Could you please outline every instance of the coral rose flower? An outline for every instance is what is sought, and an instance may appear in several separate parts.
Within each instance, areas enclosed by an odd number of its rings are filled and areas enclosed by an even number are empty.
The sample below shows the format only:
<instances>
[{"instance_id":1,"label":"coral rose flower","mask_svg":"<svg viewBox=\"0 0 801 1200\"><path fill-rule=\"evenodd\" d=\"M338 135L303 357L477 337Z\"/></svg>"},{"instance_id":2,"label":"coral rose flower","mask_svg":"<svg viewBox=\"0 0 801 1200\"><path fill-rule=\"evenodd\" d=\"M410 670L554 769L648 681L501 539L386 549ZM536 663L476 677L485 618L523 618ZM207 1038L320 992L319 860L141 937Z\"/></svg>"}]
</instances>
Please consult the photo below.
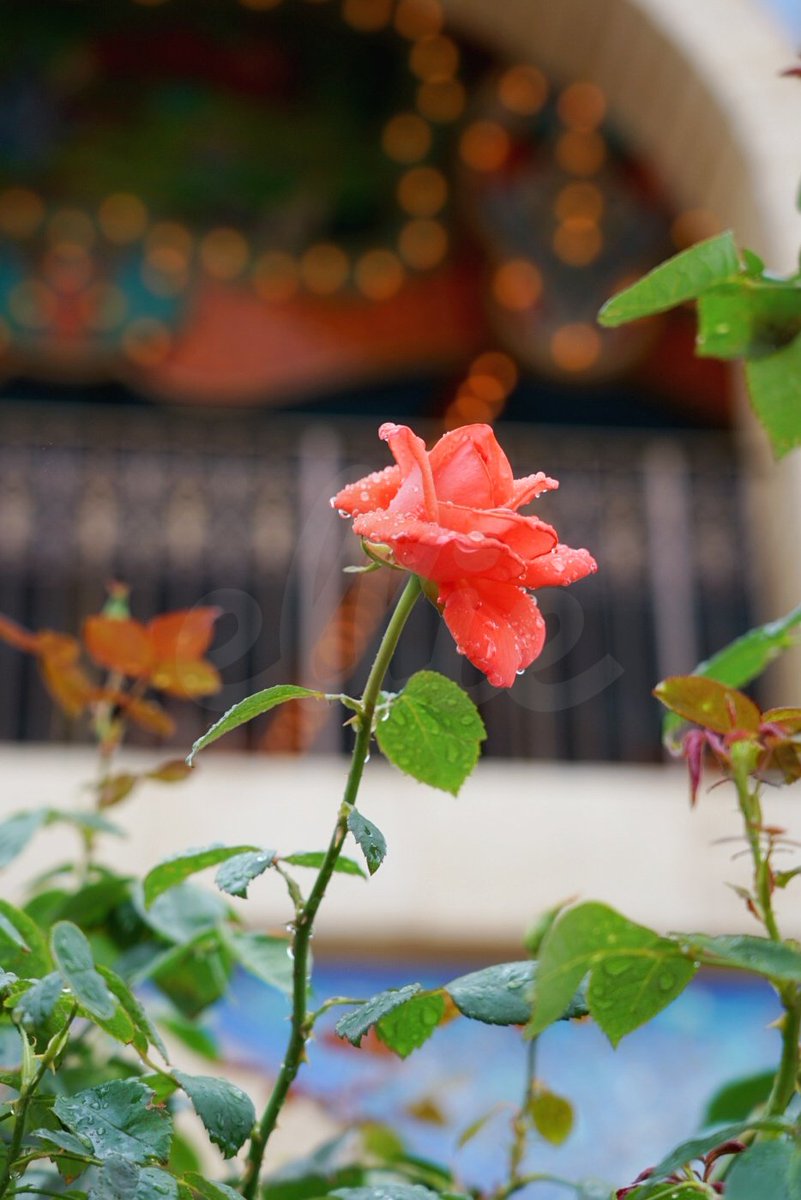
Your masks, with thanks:
<instances>
[{"instance_id":1,"label":"coral rose flower","mask_svg":"<svg viewBox=\"0 0 801 1200\"><path fill-rule=\"evenodd\" d=\"M517 509L559 484L541 472L515 481L509 462L488 425L467 425L444 435L428 453L422 440L407 427L386 422L378 433L388 444L397 463L345 487L330 501L342 516L354 517L353 530L367 542L389 547L393 562L427 581L459 650L498 687L507 687L541 652L545 638L545 622L529 589L573 583L598 569L589 551L559 544L555 530L537 517L520 514Z\"/></svg>"}]
</instances>

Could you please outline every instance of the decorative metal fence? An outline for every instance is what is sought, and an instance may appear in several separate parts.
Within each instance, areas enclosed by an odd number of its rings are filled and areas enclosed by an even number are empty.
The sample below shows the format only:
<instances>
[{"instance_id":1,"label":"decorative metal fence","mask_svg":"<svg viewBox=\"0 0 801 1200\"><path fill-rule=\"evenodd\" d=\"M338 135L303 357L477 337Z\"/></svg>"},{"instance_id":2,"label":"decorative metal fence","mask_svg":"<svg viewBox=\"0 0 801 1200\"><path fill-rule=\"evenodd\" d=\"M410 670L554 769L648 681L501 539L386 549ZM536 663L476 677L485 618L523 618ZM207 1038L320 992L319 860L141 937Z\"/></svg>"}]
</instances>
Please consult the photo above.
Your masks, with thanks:
<instances>
[{"instance_id":1,"label":"decorative metal fence","mask_svg":"<svg viewBox=\"0 0 801 1200\"><path fill-rule=\"evenodd\" d=\"M387 462L373 424L353 419L148 408L3 403L0 407L0 610L28 627L77 630L83 617L100 608L110 578L131 583L134 615L144 618L163 610L213 603L224 608L212 657L224 674L225 690L205 703L176 705L176 745L183 747L226 708L253 689L288 680L338 690L359 685L396 577L390 571L362 577L342 573L343 565L359 561L359 545L329 507L328 498L344 482ZM564 542L590 547L602 565L598 575L568 590L549 589L538 594L551 633L543 655L507 693L495 692L458 654L432 608L421 605L395 662L396 682L423 665L448 672L468 687L482 710L490 736L487 753L515 757L645 761L659 758L658 710L649 690L663 674L681 671L747 627L749 619L748 530L736 455L722 435L506 425L502 437L519 474L542 468L561 480L560 491L539 501L539 513L555 524ZM0 645L0 740L74 740L85 735L52 711L31 662ZM347 733L324 708L322 721L302 706L289 707L229 738L228 748L333 751L345 747Z\"/></svg>"}]
</instances>

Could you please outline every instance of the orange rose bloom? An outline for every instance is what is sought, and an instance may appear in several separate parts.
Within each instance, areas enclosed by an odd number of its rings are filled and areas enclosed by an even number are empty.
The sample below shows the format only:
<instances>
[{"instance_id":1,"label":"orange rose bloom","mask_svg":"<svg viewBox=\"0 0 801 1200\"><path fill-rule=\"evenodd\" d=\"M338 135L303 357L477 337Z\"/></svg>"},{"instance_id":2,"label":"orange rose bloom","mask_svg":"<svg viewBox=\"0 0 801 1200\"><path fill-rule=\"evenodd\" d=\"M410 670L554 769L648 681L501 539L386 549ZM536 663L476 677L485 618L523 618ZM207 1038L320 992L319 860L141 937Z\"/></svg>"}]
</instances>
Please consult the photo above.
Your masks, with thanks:
<instances>
[{"instance_id":1,"label":"orange rose bloom","mask_svg":"<svg viewBox=\"0 0 801 1200\"><path fill-rule=\"evenodd\" d=\"M378 433L388 443L397 463L345 487L331 501L341 514L354 518L353 531L369 542L389 547L394 562L436 586L438 605L459 649L496 687L507 687L541 652L545 638L545 623L535 601L526 589L570 584L598 569L589 551L559 544L555 530L537 517L520 515L517 509L559 484L540 472L516 481L490 426L479 424L461 427L444 435L429 452L410 428L386 422Z\"/></svg>"}]
</instances>

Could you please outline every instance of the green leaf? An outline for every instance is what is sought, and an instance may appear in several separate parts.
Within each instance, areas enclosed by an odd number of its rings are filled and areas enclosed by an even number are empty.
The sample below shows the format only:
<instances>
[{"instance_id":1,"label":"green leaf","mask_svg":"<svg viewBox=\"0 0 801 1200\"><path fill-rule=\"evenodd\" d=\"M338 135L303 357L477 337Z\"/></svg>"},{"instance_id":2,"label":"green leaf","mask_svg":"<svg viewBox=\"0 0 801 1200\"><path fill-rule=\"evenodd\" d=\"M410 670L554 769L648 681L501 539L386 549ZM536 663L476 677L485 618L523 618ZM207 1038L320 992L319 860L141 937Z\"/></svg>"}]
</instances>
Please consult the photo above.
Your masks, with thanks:
<instances>
[{"instance_id":1,"label":"green leaf","mask_svg":"<svg viewBox=\"0 0 801 1200\"><path fill-rule=\"evenodd\" d=\"M318 852L302 852L281 856L281 861L297 866L320 869L326 856L324 851ZM350 858L340 855L334 867L334 872L367 878L366 874L359 864Z\"/></svg>"},{"instance_id":2,"label":"green leaf","mask_svg":"<svg viewBox=\"0 0 801 1200\"><path fill-rule=\"evenodd\" d=\"M195 1053L212 1061L219 1061L221 1056L218 1041L214 1034L196 1021L186 1019L178 1015L160 1018L161 1022L165 1029Z\"/></svg>"},{"instance_id":3,"label":"green leaf","mask_svg":"<svg viewBox=\"0 0 801 1200\"><path fill-rule=\"evenodd\" d=\"M0 868L4 867L20 854L37 831L45 822L48 809L38 809L32 811L18 813L0 823Z\"/></svg>"},{"instance_id":4,"label":"green leaf","mask_svg":"<svg viewBox=\"0 0 801 1200\"><path fill-rule=\"evenodd\" d=\"M143 881L145 907L150 908L155 900L163 893L184 882L191 876L207 868L248 852L258 851L257 847L250 845L224 846L216 843L205 847L194 849L174 855L158 864L148 872Z\"/></svg>"},{"instance_id":5,"label":"green leaf","mask_svg":"<svg viewBox=\"0 0 801 1200\"><path fill-rule=\"evenodd\" d=\"M148 926L160 936L169 941L181 944L193 940L200 933L213 928L228 914L228 908L222 898L213 893L189 883L184 883L170 889L158 897L149 908L145 907L142 889L134 889L132 896L137 911Z\"/></svg>"},{"instance_id":6,"label":"green leaf","mask_svg":"<svg viewBox=\"0 0 801 1200\"><path fill-rule=\"evenodd\" d=\"M463 976L444 985L460 1012L467 1018L494 1025L521 1025L529 1021L532 1014L533 993L537 975L537 964L529 961L498 964ZM588 1011L584 993L578 990L557 1019L570 1019L587 1015Z\"/></svg>"},{"instance_id":7,"label":"green leaf","mask_svg":"<svg viewBox=\"0 0 801 1200\"><path fill-rule=\"evenodd\" d=\"M238 703L230 709L203 735L194 743L186 761L191 767L198 753L212 743L234 729L279 705L291 700L308 698L320 700L326 699L324 693L293 685L277 685L258 692Z\"/></svg>"},{"instance_id":8,"label":"green leaf","mask_svg":"<svg viewBox=\"0 0 801 1200\"><path fill-rule=\"evenodd\" d=\"M758 1120L750 1122L739 1122L713 1128L681 1143L662 1159L653 1170L653 1180L657 1181L687 1165L703 1158L711 1151L727 1142L738 1139L747 1130L760 1130L778 1132L786 1130L786 1125L780 1120ZM650 1195L651 1182L644 1188L644 1194Z\"/></svg>"},{"instance_id":9,"label":"green leaf","mask_svg":"<svg viewBox=\"0 0 801 1200\"><path fill-rule=\"evenodd\" d=\"M45 975L50 969L50 955L45 938L38 926L27 913L0 899L0 958L4 970L22 977L31 977Z\"/></svg>"},{"instance_id":10,"label":"green leaf","mask_svg":"<svg viewBox=\"0 0 801 1200\"><path fill-rule=\"evenodd\" d=\"M49 1021L62 994L64 984L60 972L52 972L40 979L23 994L14 1006L15 1018L28 1030L37 1030Z\"/></svg>"},{"instance_id":11,"label":"green leaf","mask_svg":"<svg viewBox=\"0 0 801 1200\"><path fill-rule=\"evenodd\" d=\"M292 996L292 977L293 963L290 957L288 939L256 933L236 933L226 932L225 941L235 960L251 974L288 996Z\"/></svg>"},{"instance_id":12,"label":"green leaf","mask_svg":"<svg viewBox=\"0 0 801 1200\"><path fill-rule=\"evenodd\" d=\"M193 1018L226 993L233 968L233 956L219 928L205 928L190 941L173 948L149 962L141 977L150 977L159 988L185 1017Z\"/></svg>"},{"instance_id":13,"label":"green leaf","mask_svg":"<svg viewBox=\"0 0 801 1200\"><path fill-rule=\"evenodd\" d=\"M141 1053L146 1053L148 1045L154 1046L165 1061L169 1062L168 1052L156 1027L147 1014L142 1004L124 981L109 968L100 965L96 968L110 990L130 1020L135 1031L134 1046Z\"/></svg>"},{"instance_id":14,"label":"green leaf","mask_svg":"<svg viewBox=\"0 0 801 1200\"><path fill-rule=\"evenodd\" d=\"M536 1129L545 1140L553 1145L561 1145L566 1141L573 1129L574 1115L572 1106L568 1100L548 1090L538 1090L532 1098L529 1105L529 1114Z\"/></svg>"},{"instance_id":15,"label":"green leaf","mask_svg":"<svg viewBox=\"0 0 801 1200\"><path fill-rule=\"evenodd\" d=\"M65 898L59 910L60 919L71 921L84 930L103 924L109 914L129 897L131 886L131 879L123 877L111 876L86 885Z\"/></svg>"},{"instance_id":16,"label":"green leaf","mask_svg":"<svg viewBox=\"0 0 801 1200\"><path fill-rule=\"evenodd\" d=\"M792 449L801 445L801 336L797 336L792 342L775 353L746 362L745 372L751 404L757 416L767 433L775 456L780 459Z\"/></svg>"},{"instance_id":17,"label":"green leaf","mask_svg":"<svg viewBox=\"0 0 801 1200\"><path fill-rule=\"evenodd\" d=\"M777 982L801 983L801 951L791 945L752 935L712 936L701 934L677 935L677 940L686 954L700 959L709 965L734 968L756 974Z\"/></svg>"},{"instance_id":18,"label":"green leaf","mask_svg":"<svg viewBox=\"0 0 801 1200\"><path fill-rule=\"evenodd\" d=\"M253 850L236 855L221 865L215 875L215 882L218 888L225 893L240 898L246 898L249 884L268 869L275 859L275 850Z\"/></svg>"},{"instance_id":19,"label":"green leaf","mask_svg":"<svg viewBox=\"0 0 801 1200\"><path fill-rule=\"evenodd\" d=\"M97 972L88 940L79 928L70 922L61 921L54 926L51 936L51 948L54 959L62 976L80 1005L92 1016L102 1020L110 1020L115 1014L117 1005L104 980Z\"/></svg>"},{"instance_id":20,"label":"green leaf","mask_svg":"<svg viewBox=\"0 0 801 1200\"><path fill-rule=\"evenodd\" d=\"M76 1095L56 1097L53 1107L56 1116L70 1131L89 1140L96 1157L104 1160L113 1155L119 1155L137 1163L145 1163L152 1159L165 1161L168 1157L172 1130L171 1118L166 1110L153 1106L154 1092L136 1079L114 1080L80 1091Z\"/></svg>"},{"instance_id":21,"label":"green leaf","mask_svg":"<svg viewBox=\"0 0 801 1200\"><path fill-rule=\"evenodd\" d=\"M386 856L387 848L385 839L379 828L362 815L357 809L353 808L349 813L347 822L348 828L361 848L365 858L370 875L375 874Z\"/></svg>"},{"instance_id":22,"label":"green leaf","mask_svg":"<svg viewBox=\"0 0 801 1200\"><path fill-rule=\"evenodd\" d=\"M739 1120L745 1121L754 1110L768 1100L774 1080L774 1071L764 1071L729 1082L716 1091L709 1101L703 1119L703 1124L708 1125Z\"/></svg>"},{"instance_id":23,"label":"green leaf","mask_svg":"<svg viewBox=\"0 0 801 1200\"><path fill-rule=\"evenodd\" d=\"M666 311L689 300L697 298L707 290L736 276L742 268L732 232L728 231L690 247L655 268L635 283L607 301L599 312L598 321L604 327L615 327L640 318Z\"/></svg>"},{"instance_id":24,"label":"green leaf","mask_svg":"<svg viewBox=\"0 0 801 1200\"><path fill-rule=\"evenodd\" d=\"M757 706L744 694L711 678L694 675L669 677L654 687L654 695L668 708L682 718L718 733L725 734L738 730L757 734L762 716Z\"/></svg>"},{"instance_id":25,"label":"green leaf","mask_svg":"<svg viewBox=\"0 0 801 1200\"><path fill-rule=\"evenodd\" d=\"M104 1163L89 1193L88 1200L135 1200L140 1178L140 1169L136 1163L118 1155L111 1155Z\"/></svg>"},{"instance_id":26,"label":"green leaf","mask_svg":"<svg viewBox=\"0 0 801 1200\"><path fill-rule=\"evenodd\" d=\"M801 332L801 287L793 281L750 278L742 274L736 280L705 291L698 301L699 328L695 351L699 356L723 359L756 358L775 352L788 344Z\"/></svg>"},{"instance_id":27,"label":"green leaf","mask_svg":"<svg viewBox=\"0 0 801 1200\"><path fill-rule=\"evenodd\" d=\"M241 1200L241 1194L223 1183L209 1181L194 1171L186 1174L181 1182L189 1188L193 1197L198 1197L202 1200Z\"/></svg>"},{"instance_id":28,"label":"green leaf","mask_svg":"<svg viewBox=\"0 0 801 1200\"><path fill-rule=\"evenodd\" d=\"M335 1027L336 1033L356 1047L360 1045L362 1039L369 1030L392 1011L422 991L422 985L415 983L396 989L390 989L377 994L353 1011L340 1018Z\"/></svg>"},{"instance_id":29,"label":"green leaf","mask_svg":"<svg viewBox=\"0 0 801 1200\"><path fill-rule=\"evenodd\" d=\"M77 1157L92 1157L93 1151L91 1143L85 1138L80 1137L60 1129L51 1129L41 1128L31 1132L28 1137L53 1146Z\"/></svg>"},{"instance_id":30,"label":"green leaf","mask_svg":"<svg viewBox=\"0 0 801 1200\"><path fill-rule=\"evenodd\" d=\"M202 1075L192 1075L176 1071L174 1076L191 1101L212 1142L220 1148L226 1159L235 1155L252 1131L256 1120L255 1108L249 1096L239 1088L226 1080Z\"/></svg>"},{"instance_id":31,"label":"green leaf","mask_svg":"<svg viewBox=\"0 0 801 1200\"><path fill-rule=\"evenodd\" d=\"M445 1014L445 1000L441 991L414 995L403 1004L394 1008L377 1022L376 1031L378 1038L401 1058L405 1058L427 1041L441 1022Z\"/></svg>"},{"instance_id":32,"label":"green leaf","mask_svg":"<svg viewBox=\"0 0 801 1200\"><path fill-rule=\"evenodd\" d=\"M387 711L378 722L376 736L381 751L398 768L419 781L456 795L478 761L480 745L486 736L484 725L474 704L458 685L440 674L430 671L421 671L411 677L403 690L388 702Z\"/></svg>"},{"instance_id":33,"label":"green leaf","mask_svg":"<svg viewBox=\"0 0 801 1200\"><path fill-rule=\"evenodd\" d=\"M170 1174L156 1167L145 1167L140 1171L139 1184L136 1194L135 1200L178 1200L178 1183Z\"/></svg>"},{"instance_id":34,"label":"green leaf","mask_svg":"<svg viewBox=\"0 0 801 1200\"><path fill-rule=\"evenodd\" d=\"M595 902L580 905L563 914L557 921L544 941L539 963L534 1011L527 1031L534 1036L563 1015L585 976L589 973L588 1004L591 1014L614 1046L625 1035L647 1022L681 993L696 972L695 964L683 955L674 942L628 920L609 907Z\"/></svg>"},{"instance_id":35,"label":"green leaf","mask_svg":"<svg viewBox=\"0 0 801 1200\"><path fill-rule=\"evenodd\" d=\"M801 1155L796 1147L788 1141L772 1141L755 1144L736 1156L729 1173L726 1185L726 1200L754 1200L757 1196L772 1200L797 1200L801 1194Z\"/></svg>"}]
</instances>

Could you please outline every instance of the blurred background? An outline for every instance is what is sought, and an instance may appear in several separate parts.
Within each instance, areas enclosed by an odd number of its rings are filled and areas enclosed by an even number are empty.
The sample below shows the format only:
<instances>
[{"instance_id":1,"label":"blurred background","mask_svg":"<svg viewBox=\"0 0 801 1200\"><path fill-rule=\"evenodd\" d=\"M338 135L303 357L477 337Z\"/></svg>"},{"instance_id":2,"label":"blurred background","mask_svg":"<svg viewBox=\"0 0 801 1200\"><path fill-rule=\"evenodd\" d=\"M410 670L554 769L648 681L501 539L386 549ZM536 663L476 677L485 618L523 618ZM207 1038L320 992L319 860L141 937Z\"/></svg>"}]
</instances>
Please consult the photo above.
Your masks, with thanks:
<instances>
[{"instance_id":1,"label":"blurred background","mask_svg":"<svg viewBox=\"0 0 801 1200\"><path fill-rule=\"evenodd\" d=\"M224 610L211 656L226 680L219 696L175 707L177 753L233 702L259 687L290 680L329 690L359 689L395 583L393 574L343 575L360 548L327 500L345 482L388 462L376 428L385 419L410 422L430 440L463 423L492 421L519 474L543 469L562 483L537 509L567 543L592 549L600 572L572 589L539 593L550 632L545 652L509 693L494 692L457 654L432 609L416 611L389 685L428 665L459 678L480 706L489 732L485 758L457 805L371 763L363 805L386 833L392 853L360 906L353 881L336 879L321 946L360 956L362 993L421 975L441 980L478 957L519 957L521 935L536 912L573 893L605 900L649 924L727 932L745 922L738 898L720 885L735 872L728 847L708 847L730 829L728 799L717 790L690 816L682 771L663 765L653 683L685 670L748 627L798 603L801 566L785 540L801 505L801 469L769 463L734 372L695 357L689 310L608 333L594 323L603 300L671 253L730 226L777 271L792 271L801 234L794 202L800 167L801 87L779 73L793 64L801 32L798 0L89 0L1 0L0 85L0 611L26 626L76 632L115 578L131 584L134 616L210 603ZM775 1034L743 1041L742 1021L762 1027L775 1013L764 991L706 980L614 1058L592 1028L554 1049L546 1070L582 1106L568 1169L625 1180L694 1126L707 1084L773 1059ZM347 735L335 715L289 706L231 736L184 790L144 793L128 814L132 840L108 854L127 870L189 845L224 837L289 848L324 839ZM462 1046L456 1026L442 1053L428 1048L389 1083L380 1063L353 1066L352 1096L376 1116L403 1107L418 1150L437 1154L492 1096L515 1095L524 1070L516 1033L503 1051ZM56 713L30 660L0 643L0 752L4 805L72 802L95 769L87 734ZM274 1068L281 1048L264 1021L265 998L240 992L215 1020L229 1056ZM343 1055L318 1047L303 1135L327 1128L320 1107L341 1119ZM468 1179L489 1182L499 1168L497 1136L462 1159ZM257 893L247 917L261 924L279 921L277 895ZM767 681L765 699L798 701L792 670ZM137 762L160 751L144 733ZM370 976L364 954L392 959ZM429 1080L445 1076L445 1088L428 1104ZM481 1062L471 1079L453 1063ZM44 853L64 857L56 833ZM776 817L793 828L787 801ZM563 1170L558 1151L541 1161Z\"/></svg>"},{"instance_id":2,"label":"blurred background","mask_svg":"<svg viewBox=\"0 0 801 1200\"><path fill-rule=\"evenodd\" d=\"M393 581L370 577L354 585L340 572L360 551L326 501L342 482L387 461L375 430L383 418L411 422L429 437L469 421L494 421L520 473L543 468L563 484L539 509L568 543L591 547L603 569L579 588L539 596L551 631L547 651L510 695L495 694L456 656L433 611L423 613L398 662L400 676L426 663L459 676L480 703L491 734L486 753L500 757L659 761L658 712L647 696L658 677L689 668L756 619L755 578L763 579L734 380L720 364L693 358L690 311L604 333L594 322L603 299L672 252L733 224L742 240L769 254L782 240L766 209L747 143L774 139L800 89L777 73L791 62L801 19L791 0L738 0L721 48L709 46L690 4L514 0L499 6L472 0L121 0L110 3L4 0L0 80L0 610L27 626L75 630L113 578L132 583L134 615L210 602L225 608L214 654L227 686L205 709L178 709L178 746L253 687L295 678L312 685L358 687ZM0 739L28 741L82 737L54 715L29 661L0 645ZM297 709L249 727L228 748L332 752L344 745L338 726ZM731 96L749 111L753 129L741 129ZM791 221L793 176L779 197Z\"/></svg>"}]
</instances>

